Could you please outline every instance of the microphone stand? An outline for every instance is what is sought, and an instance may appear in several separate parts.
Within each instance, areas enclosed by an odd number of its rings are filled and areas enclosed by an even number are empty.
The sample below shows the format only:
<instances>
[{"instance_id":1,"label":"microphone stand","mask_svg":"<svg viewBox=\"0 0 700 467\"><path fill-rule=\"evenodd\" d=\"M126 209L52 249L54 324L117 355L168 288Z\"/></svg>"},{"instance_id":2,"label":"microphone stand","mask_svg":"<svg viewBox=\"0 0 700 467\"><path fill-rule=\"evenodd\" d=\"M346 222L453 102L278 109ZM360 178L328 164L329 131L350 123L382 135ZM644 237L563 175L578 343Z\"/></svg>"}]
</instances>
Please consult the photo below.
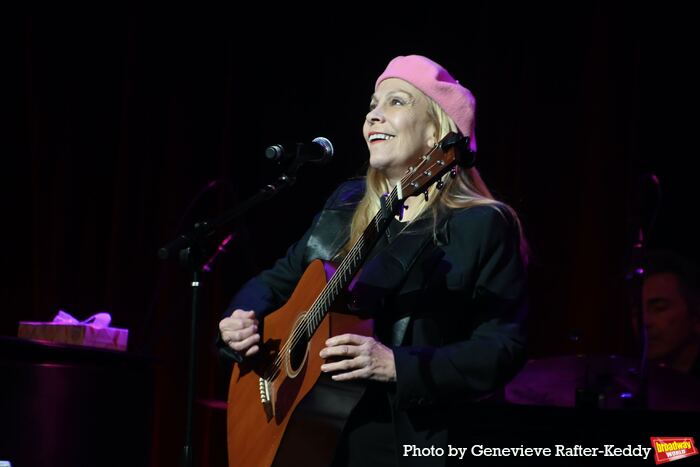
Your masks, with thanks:
<instances>
[{"instance_id":1,"label":"microphone stand","mask_svg":"<svg viewBox=\"0 0 700 467\"><path fill-rule=\"evenodd\" d=\"M639 383L638 392L634 406L641 409L648 408L649 375L648 370L648 338L645 323L643 293L643 286L646 275L644 268L644 260L646 256L646 242L654 227L661 203L661 189L658 177L654 173L643 174L641 181L649 180L654 189L654 202L649 219L645 223L641 214L635 227L635 237L631 252L630 266L626 278L628 282L631 296L631 306L636 314L636 329L639 342L640 357L639 370ZM644 196L643 192L640 197L640 203Z\"/></svg>"},{"instance_id":2,"label":"microphone stand","mask_svg":"<svg viewBox=\"0 0 700 467\"><path fill-rule=\"evenodd\" d=\"M636 313L636 329L639 342L640 357L639 368L639 384L637 394L633 404L636 408L643 409L647 408L648 404L648 363L647 354L648 346L646 330L644 319L643 286L645 275L643 264L646 250L645 245L644 230L640 227L637 231L635 240L632 246L631 255L630 268L626 277L629 284L632 310Z\"/></svg>"},{"instance_id":3,"label":"microphone stand","mask_svg":"<svg viewBox=\"0 0 700 467\"><path fill-rule=\"evenodd\" d=\"M192 277L190 284L191 290L191 313L190 346L188 370L188 389L187 394L185 438L182 454L181 463L182 467L193 467L192 436L193 414L195 391L196 361L197 357L196 346L196 341L200 303L200 292L202 284L202 271L208 270L218 251L207 261L211 240L220 228L243 215L251 209L276 195L285 188L295 183L298 170L308 160L298 148L295 160L291 165L287 172L279 176L276 181L263 187L254 195L211 222L203 221L196 223L190 233L179 236L158 250L158 257L163 260L177 256L182 266L191 271ZM221 248L226 244L222 243Z\"/></svg>"}]
</instances>

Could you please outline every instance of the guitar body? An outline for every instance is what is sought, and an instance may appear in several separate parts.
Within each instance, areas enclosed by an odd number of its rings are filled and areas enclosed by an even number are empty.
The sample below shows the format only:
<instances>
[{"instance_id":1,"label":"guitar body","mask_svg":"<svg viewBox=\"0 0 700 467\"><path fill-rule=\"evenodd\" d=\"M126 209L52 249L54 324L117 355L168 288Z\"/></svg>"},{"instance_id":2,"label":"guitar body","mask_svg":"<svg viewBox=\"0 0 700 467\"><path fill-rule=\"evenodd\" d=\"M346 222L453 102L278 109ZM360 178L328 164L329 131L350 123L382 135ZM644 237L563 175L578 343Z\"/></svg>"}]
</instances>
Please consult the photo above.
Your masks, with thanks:
<instances>
[{"instance_id":1,"label":"guitar body","mask_svg":"<svg viewBox=\"0 0 700 467\"><path fill-rule=\"evenodd\" d=\"M350 413L364 392L364 385L360 382L335 382L319 369L324 361L319 355L329 337L344 333L351 333L372 336L372 320L362 320L354 316L336 312L331 308L323 318L313 334L309 336L300 322L322 292L335 270L331 264L317 260L309 265L287 303L264 319L262 345L256 356L234 366L229 388L227 422L229 466L312 465L328 465L332 458L338 438Z\"/></svg>"}]
</instances>

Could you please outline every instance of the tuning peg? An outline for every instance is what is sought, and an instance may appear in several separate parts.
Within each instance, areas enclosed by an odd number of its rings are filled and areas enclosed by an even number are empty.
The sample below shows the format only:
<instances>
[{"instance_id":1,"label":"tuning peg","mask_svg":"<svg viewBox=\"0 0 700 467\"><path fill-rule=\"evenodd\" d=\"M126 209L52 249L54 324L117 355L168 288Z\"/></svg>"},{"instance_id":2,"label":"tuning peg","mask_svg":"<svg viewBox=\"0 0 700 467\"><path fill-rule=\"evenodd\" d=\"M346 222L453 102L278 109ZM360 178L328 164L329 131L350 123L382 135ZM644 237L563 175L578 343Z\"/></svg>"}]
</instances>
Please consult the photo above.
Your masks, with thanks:
<instances>
[{"instance_id":1,"label":"tuning peg","mask_svg":"<svg viewBox=\"0 0 700 467\"><path fill-rule=\"evenodd\" d=\"M441 180L439 180L436 184L436 188L439 190L441 190L444 186L444 182Z\"/></svg>"},{"instance_id":2,"label":"tuning peg","mask_svg":"<svg viewBox=\"0 0 700 467\"><path fill-rule=\"evenodd\" d=\"M450 172L450 177L454 179L457 175L457 170L456 168L452 168Z\"/></svg>"},{"instance_id":3,"label":"tuning peg","mask_svg":"<svg viewBox=\"0 0 700 467\"><path fill-rule=\"evenodd\" d=\"M429 194L428 190L425 190L423 193L425 201L427 202L429 199Z\"/></svg>"}]
</instances>

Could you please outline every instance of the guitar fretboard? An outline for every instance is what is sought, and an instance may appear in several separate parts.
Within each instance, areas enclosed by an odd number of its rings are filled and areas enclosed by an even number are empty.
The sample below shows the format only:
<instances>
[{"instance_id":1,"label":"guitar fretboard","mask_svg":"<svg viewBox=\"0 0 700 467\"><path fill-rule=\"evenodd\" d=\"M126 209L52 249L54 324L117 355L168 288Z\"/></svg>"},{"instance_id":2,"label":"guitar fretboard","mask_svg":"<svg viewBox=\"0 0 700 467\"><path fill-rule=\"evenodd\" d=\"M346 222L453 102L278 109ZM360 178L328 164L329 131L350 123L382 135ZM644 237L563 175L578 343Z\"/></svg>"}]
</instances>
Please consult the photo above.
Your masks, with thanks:
<instances>
[{"instance_id":1,"label":"guitar fretboard","mask_svg":"<svg viewBox=\"0 0 700 467\"><path fill-rule=\"evenodd\" d=\"M387 229L393 216L393 207L399 197L396 186L390 194L386 195L382 207L365 229L362 234L341 262L334 274L309 310L305 323L307 336L312 336L334 302L356 274L364 262L367 256Z\"/></svg>"}]
</instances>

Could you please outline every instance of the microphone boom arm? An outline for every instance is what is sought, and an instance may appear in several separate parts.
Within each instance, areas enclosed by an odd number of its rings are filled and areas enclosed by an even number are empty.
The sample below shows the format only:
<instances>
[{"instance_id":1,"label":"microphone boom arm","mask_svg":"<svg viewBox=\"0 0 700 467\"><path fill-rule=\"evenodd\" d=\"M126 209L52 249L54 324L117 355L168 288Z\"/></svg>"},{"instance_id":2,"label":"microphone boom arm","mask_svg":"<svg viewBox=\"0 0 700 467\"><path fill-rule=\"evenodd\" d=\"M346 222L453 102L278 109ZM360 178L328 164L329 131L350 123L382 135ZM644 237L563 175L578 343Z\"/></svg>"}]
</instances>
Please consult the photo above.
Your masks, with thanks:
<instances>
[{"instance_id":1,"label":"microphone boom arm","mask_svg":"<svg viewBox=\"0 0 700 467\"><path fill-rule=\"evenodd\" d=\"M189 354L185 441L182 452L181 464L185 467L193 467L192 423L195 393L195 381L197 354L196 347L198 320L200 301L199 297L203 279L202 272L207 270L211 239L221 227L240 217L254 207L271 198L285 188L294 184L298 170L309 159L305 157L296 157L287 172L279 176L276 181L265 186L254 195L210 222L205 221L197 222L191 232L177 237L166 245L159 249L158 256L165 260L177 254L182 265L191 271L192 275L191 283L192 293L190 337L189 342L190 350ZM297 150L297 156L301 156L301 151Z\"/></svg>"}]
</instances>

